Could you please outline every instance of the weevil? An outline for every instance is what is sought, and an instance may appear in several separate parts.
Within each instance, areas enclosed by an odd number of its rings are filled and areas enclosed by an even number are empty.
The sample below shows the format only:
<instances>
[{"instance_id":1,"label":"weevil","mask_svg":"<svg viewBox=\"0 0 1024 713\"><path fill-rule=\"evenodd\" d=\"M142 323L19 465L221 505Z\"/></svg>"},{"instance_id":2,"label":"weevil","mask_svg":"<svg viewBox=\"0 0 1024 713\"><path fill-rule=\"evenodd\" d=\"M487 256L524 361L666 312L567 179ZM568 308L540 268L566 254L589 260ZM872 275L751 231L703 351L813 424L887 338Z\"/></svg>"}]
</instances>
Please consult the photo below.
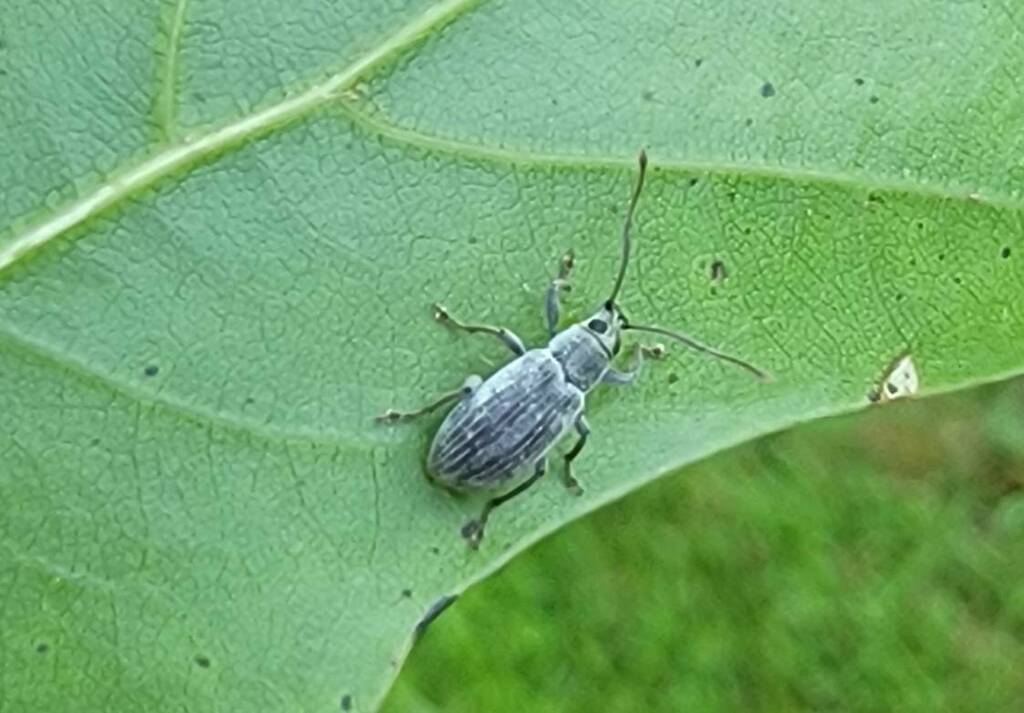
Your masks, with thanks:
<instances>
[{"instance_id":1,"label":"weevil","mask_svg":"<svg viewBox=\"0 0 1024 713\"><path fill-rule=\"evenodd\" d=\"M579 438L564 455L563 483L573 494L583 493L573 474L573 463L588 441L590 430L584 411L586 395L599 384L632 385L641 373L645 358L661 359L665 352L663 345L634 345L631 368L623 372L611 365L620 350L623 331L640 331L667 337L691 348L742 367L764 381L770 379L767 373L747 362L703 344L677 331L631 323L617 302L630 259L632 219L645 181L647 159L644 151L639 152L639 173L627 207L621 240L622 256L610 296L592 316L559 332L560 294L570 289L568 280L575 261L571 250L562 258L557 276L549 283L543 304L551 341L543 348L527 350L522 340L507 328L460 322L440 305L434 305L435 318L452 329L496 336L516 357L486 380L476 375L469 376L461 388L446 394L416 411L402 412L390 409L377 418L384 422L404 421L433 412L453 402L459 401L439 426L428 453L426 465L428 479L456 493L500 492L486 502L479 516L465 524L461 531L471 548L479 547L488 518L495 508L527 490L546 473L550 450L574 428Z\"/></svg>"}]
</instances>

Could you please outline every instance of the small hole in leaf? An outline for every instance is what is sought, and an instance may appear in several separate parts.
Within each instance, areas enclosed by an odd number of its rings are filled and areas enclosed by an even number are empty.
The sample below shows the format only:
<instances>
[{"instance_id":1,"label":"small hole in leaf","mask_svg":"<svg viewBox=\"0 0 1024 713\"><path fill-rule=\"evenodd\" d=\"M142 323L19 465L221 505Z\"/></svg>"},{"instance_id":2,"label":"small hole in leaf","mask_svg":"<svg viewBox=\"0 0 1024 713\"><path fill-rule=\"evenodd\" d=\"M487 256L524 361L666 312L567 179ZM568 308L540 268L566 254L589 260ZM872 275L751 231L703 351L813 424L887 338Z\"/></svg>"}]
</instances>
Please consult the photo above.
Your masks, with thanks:
<instances>
[{"instance_id":1,"label":"small hole in leaf","mask_svg":"<svg viewBox=\"0 0 1024 713\"><path fill-rule=\"evenodd\" d=\"M1011 248L1007 246L1002 248L1000 254L1003 259L1008 259L1011 255Z\"/></svg>"},{"instance_id":2,"label":"small hole in leaf","mask_svg":"<svg viewBox=\"0 0 1024 713\"><path fill-rule=\"evenodd\" d=\"M711 279L714 281L721 281L727 276L725 264L720 260L715 260L711 265Z\"/></svg>"},{"instance_id":3,"label":"small hole in leaf","mask_svg":"<svg viewBox=\"0 0 1024 713\"><path fill-rule=\"evenodd\" d=\"M875 95L873 95L869 98L869 102L872 104L877 104L879 101L879 97Z\"/></svg>"},{"instance_id":4,"label":"small hole in leaf","mask_svg":"<svg viewBox=\"0 0 1024 713\"><path fill-rule=\"evenodd\" d=\"M854 79L854 83L858 86L863 86L865 82L866 81L862 78L858 77Z\"/></svg>"},{"instance_id":5,"label":"small hole in leaf","mask_svg":"<svg viewBox=\"0 0 1024 713\"><path fill-rule=\"evenodd\" d=\"M209 658L205 656L200 654L195 656L195 663L200 667L205 669L211 667L211 662Z\"/></svg>"},{"instance_id":6,"label":"small hole in leaf","mask_svg":"<svg viewBox=\"0 0 1024 713\"><path fill-rule=\"evenodd\" d=\"M773 85L769 82L765 82L760 88L760 92L761 96L765 98L769 98L775 96L776 91Z\"/></svg>"},{"instance_id":7,"label":"small hole in leaf","mask_svg":"<svg viewBox=\"0 0 1024 713\"><path fill-rule=\"evenodd\" d=\"M45 642L40 642L36 648L36 652L40 654L46 654L49 650L49 645Z\"/></svg>"},{"instance_id":8,"label":"small hole in leaf","mask_svg":"<svg viewBox=\"0 0 1024 713\"><path fill-rule=\"evenodd\" d=\"M412 597L413 591L407 588L402 590L401 595L406 598L408 598Z\"/></svg>"},{"instance_id":9,"label":"small hole in leaf","mask_svg":"<svg viewBox=\"0 0 1024 713\"><path fill-rule=\"evenodd\" d=\"M144 375L148 377L152 377L156 376L159 372L159 367L155 365L147 365L144 370Z\"/></svg>"}]
</instances>

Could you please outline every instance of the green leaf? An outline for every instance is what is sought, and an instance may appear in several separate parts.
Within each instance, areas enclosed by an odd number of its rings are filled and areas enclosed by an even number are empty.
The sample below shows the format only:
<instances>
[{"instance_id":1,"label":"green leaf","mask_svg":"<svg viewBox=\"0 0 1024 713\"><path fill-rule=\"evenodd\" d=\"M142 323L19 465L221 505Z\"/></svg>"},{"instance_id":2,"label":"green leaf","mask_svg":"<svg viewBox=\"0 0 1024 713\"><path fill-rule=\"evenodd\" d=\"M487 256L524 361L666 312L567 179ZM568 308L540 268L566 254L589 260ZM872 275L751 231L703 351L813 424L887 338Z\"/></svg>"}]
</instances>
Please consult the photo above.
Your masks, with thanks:
<instances>
[{"instance_id":1,"label":"green leaf","mask_svg":"<svg viewBox=\"0 0 1024 713\"><path fill-rule=\"evenodd\" d=\"M925 394L1016 374L1024 368L1021 198L1024 98L1018 87L1020 9L949 1L921 8L880 3L645 4L412 2L401 7L230 0L125 8L119 3L7 1L0 11L0 703L4 710L373 710L409 649L415 624L442 597L457 593L556 527L685 463L788 424L864 407L898 356L911 355ZM440 299L457 315L508 326L534 345L545 342L539 298L565 248L580 258L568 318L580 318L604 298L616 266L618 233L639 147L647 147L653 168L637 214L637 243L623 302L632 318L677 327L773 371L768 387L723 364L677 349L630 390L597 390L587 404L594 436L577 463L587 495L573 500L553 477L496 513L481 551L469 552L457 532L480 502L455 499L423 482L422 461L436 422L388 428L371 419L388 406L414 406L508 359L490 340L458 337L431 323L429 304Z\"/></svg>"}]
</instances>

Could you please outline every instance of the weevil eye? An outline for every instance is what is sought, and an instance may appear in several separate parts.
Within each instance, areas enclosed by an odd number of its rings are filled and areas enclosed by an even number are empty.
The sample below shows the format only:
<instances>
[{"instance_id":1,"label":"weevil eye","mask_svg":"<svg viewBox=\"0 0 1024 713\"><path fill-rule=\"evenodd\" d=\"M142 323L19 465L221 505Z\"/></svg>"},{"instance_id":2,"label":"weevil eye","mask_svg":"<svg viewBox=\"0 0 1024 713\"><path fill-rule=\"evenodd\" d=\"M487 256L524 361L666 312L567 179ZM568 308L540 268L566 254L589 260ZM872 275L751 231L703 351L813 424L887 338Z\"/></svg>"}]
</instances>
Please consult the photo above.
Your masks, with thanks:
<instances>
[{"instance_id":1,"label":"weevil eye","mask_svg":"<svg viewBox=\"0 0 1024 713\"><path fill-rule=\"evenodd\" d=\"M605 321L598 319L592 319L587 326L590 330L598 334L604 334L607 330L608 325Z\"/></svg>"}]
</instances>

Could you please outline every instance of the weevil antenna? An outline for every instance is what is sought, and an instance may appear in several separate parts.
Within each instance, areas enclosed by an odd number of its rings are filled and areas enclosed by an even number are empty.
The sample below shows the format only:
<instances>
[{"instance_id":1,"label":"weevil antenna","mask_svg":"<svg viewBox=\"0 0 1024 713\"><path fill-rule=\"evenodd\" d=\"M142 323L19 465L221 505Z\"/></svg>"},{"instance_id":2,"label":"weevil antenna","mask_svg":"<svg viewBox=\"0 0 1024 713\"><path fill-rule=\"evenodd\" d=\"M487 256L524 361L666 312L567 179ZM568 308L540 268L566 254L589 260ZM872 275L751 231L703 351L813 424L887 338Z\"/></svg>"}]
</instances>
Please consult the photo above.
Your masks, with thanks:
<instances>
[{"instance_id":1,"label":"weevil antenna","mask_svg":"<svg viewBox=\"0 0 1024 713\"><path fill-rule=\"evenodd\" d=\"M642 331L657 334L671 338L694 350L701 352L743 368L754 375L763 382L769 382L773 380L770 374L739 358L729 355L699 342L683 334L658 327L629 324L624 326L622 330Z\"/></svg>"},{"instance_id":2,"label":"weevil antenna","mask_svg":"<svg viewBox=\"0 0 1024 713\"><path fill-rule=\"evenodd\" d=\"M608 300L608 304L613 305L623 283L630 256L631 240L630 232L633 217L638 200L643 187L647 163L647 157L645 151L641 150L638 158L639 168L639 173L636 184L629 203L622 233L622 259L617 277L611 295Z\"/></svg>"}]
</instances>

